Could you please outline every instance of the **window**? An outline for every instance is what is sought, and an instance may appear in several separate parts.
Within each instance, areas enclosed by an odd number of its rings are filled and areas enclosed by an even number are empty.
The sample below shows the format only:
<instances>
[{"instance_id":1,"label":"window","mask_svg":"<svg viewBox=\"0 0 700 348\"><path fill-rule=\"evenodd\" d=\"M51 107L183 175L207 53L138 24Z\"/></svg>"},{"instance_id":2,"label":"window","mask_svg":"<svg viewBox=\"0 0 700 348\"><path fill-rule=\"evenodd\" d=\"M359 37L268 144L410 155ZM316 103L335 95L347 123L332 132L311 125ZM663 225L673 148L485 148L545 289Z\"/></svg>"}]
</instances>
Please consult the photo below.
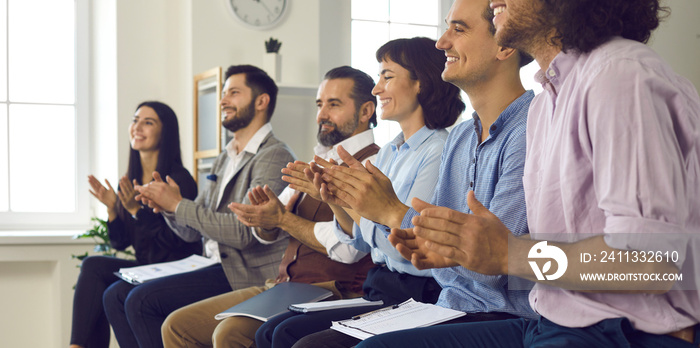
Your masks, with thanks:
<instances>
[{"instance_id":1,"label":"window","mask_svg":"<svg viewBox=\"0 0 700 348\"><path fill-rule=\"evenodd\" d=\"M437 40L444 30L444 21L451 5L452 0L352 0L351 14L352 18L351 38L351 65L367 73L377 81L378 75L378 64L375 58L375 52L383 44L393 39L420 36L428 37ZM383 146L395 137L400 131L399 125L395 122L384 121L379 118L377 126L374 130L375 140L378 145ZM534 75L540 68L533 62L521 69L521 78L526 89L532 89L537 93L542 90L540 85L534 81ZM467 107L462 118L471 118L473 110L466 94L462 92L462 97ZM377 109L378 115L382 114L381 109Z\"/></svg>"},{"instance_id":2,"label":"window","mask_svg":"<svg viewBox=\"0 0 700 348\"><path fill-rule=\"evenodd\" d=\"M84 172L79 162L86 162L84 122L80 122L79 104L85 104L78 96L77 68L84 55L78 53L76 42L85 40L76 28L78 24L79 11L84 1L66 0L0 0L0 139L4 139L0 145L0 213L3 229L37 228L42 225L54 227L86 223L78 220L78 216L84 218L87 208L79 198L77 177Z\"/></svg>"},{"instance_id":3,"label":"window","mask_svg":"<svg viewBox=\"0 0 700 348\"><path fill-rule=\"evenodd\" d=\"M377 80L379 66L375 58L375 52L382 45L388 41L395 39L422 36L437 40L440 31L439 27L444 17L439 12L439 0L353 0L351 10L352 21L351 62L352 66L365 72ZM378 125L374 130L375 140L378 145L383 146L395 137L401 131L399 126L396 122L384 121L378 118ZM381 109L377 108L377 114L381 116Z\"/></svg>"}]
</instances>

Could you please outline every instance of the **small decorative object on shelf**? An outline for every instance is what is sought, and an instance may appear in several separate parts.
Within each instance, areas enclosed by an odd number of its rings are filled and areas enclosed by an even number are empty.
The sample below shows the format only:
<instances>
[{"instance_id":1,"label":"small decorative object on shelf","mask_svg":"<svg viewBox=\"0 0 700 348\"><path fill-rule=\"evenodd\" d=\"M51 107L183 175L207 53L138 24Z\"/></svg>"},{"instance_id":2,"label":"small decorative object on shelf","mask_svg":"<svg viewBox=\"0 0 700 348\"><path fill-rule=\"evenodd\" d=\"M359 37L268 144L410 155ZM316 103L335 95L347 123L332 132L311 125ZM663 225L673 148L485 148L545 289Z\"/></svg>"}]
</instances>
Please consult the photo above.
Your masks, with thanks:
<instances>
[{"instance_id":1,"label":"small decorative object on shelf","mask_svg":"<svg viewBox=\"0 0 700 348\"><path fill-rule=\"evenodd\" d=\"M282 43L276 39L275 40L272 36L269 41L265 41L265 45L267 53L278 53Z\"/></svg>"},{"instance_id":2,"label":"small decorative object on shelf","mask_svg":"<svg viewBox=\"0 0 700 348\"><path fill-rule=\"evenodd\" d=\"M281 55L278 53L282 43L276 39L272 37L267 41L265 41L266 53L263 58L263 68L276 82L280 82L281 78Z\"/></svg>"}]
</instances>

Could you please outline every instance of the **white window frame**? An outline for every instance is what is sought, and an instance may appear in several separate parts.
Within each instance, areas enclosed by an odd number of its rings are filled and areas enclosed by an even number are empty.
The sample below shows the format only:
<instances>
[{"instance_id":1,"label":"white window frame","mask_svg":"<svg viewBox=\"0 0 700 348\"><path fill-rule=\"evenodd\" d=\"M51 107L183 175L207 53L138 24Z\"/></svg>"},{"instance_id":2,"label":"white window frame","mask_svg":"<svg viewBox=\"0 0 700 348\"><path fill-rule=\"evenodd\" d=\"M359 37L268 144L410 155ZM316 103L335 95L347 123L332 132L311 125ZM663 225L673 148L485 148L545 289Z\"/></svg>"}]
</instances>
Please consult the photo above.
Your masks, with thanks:
<instances>
[{"instance_id":1,"label":"white window frame","mask_svg":"<svg viewBox=\"0 0 700 348\"><path fill-rule=\"evenodd\" d=\"M89 133L90 128L89 121L90 93L89 89L90 53L90 26L89 17L90 11L89 0L75 0L75 18L76 22L75 35L75 108L76 112L75 133L75 188L75 211L66 213L24 212L0 212L0 230L7 231L14 231L71 230L84 228L89 225L89 219L90 211L88 195L83 193L88 192L87 178L90 158ZM46 168L46 180L51 180L50 174L51 168Z\"/></svg>"},{"instance_id":2,"label":"white window frame","mask_svg":"<svg viewBox=\"0 0 700 348\"><path fill-rule=\"evenodd\" d=\"M438 10L438 15L439 17L437 21L437 34L436 41L442 34L446 28L444 20L446 17L452 4L453 0L437 0ZM395 137L397 126L384 130L390 133L385 135L378 134L379 130L375 126L375 139L377 139L377 144L381 146ZM359 19L359 21L383 23L393 23L389 20L385 21L373 20L365 20ZM376 72L366 72L376 80L377 79ZM432 25L418 24L408 24L411 25L426 27L433 27ZM378 126L384 122L391 122L382 120L378 116ZM466 99L466 95L462 95L465 99L465 103L469 103L468 99ZM351 23L357 19L351 18ZM361 69L361 67L353 66L356 68ZM353 42L352 38L350 42ZM468 108L470 110L470 104Z\"/></svg>"}]
</instances>

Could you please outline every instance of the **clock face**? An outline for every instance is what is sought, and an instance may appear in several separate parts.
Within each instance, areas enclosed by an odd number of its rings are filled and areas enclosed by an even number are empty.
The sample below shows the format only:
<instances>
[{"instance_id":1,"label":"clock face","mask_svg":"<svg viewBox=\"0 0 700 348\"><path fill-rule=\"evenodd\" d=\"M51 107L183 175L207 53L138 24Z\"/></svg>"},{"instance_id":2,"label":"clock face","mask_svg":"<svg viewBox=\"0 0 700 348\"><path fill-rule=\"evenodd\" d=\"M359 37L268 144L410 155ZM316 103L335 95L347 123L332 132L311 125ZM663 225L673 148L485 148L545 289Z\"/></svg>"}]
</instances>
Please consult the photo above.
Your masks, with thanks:
<instances>
[{"instance_id":1,"label":"clock face","mask_svg":"<svg viewBox=\"0 0 700 348\"><path fill-rule=\"evenodd\" d=\"M287 9L287 0L226 0L229 8L232 12L235 18L243 24L254 29L265 29L273 27L281 20Z\"/></svg>"}]
</instances>

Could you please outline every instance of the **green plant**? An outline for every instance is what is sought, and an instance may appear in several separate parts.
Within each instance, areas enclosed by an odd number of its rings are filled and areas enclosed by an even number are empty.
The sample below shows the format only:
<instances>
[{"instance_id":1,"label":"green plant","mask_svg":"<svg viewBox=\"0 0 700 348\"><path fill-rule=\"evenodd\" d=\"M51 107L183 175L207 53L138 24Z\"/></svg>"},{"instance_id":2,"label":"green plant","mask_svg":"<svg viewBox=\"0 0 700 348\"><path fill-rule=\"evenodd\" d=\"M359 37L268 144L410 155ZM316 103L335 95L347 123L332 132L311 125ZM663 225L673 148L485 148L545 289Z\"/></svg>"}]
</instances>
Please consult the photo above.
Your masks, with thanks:
<instances>
[{"instance_id":1,"label":"green plant","mask_svg":"<svg viewBox=\"0 0 700 348\"><path fill-rule=\"evenodd\" d=\"M276 39L275 40L272 36L268 41L265 41L266 52L269 53L278 53L282 43Z\"/></svg>"},{"instance_id":2,"label":"green plant","mask_svg":"<svg viewBox=\"0 0 700 348\"><path fill-rule=\"evenodd\" d=\"M92 238L95 242L94 252L103 253L101 255L118 257L121 256L125 258L134 258L133 252L129 250L122 251L111 248L107 225L107 221L94 217L90 220L94 222L93 227L85 232L74 236L73 239ZM84 254L78 255L72 255L72 258L82 260L88 256L87 250Z\"/></svg>"},{"instance_id":3,"label":"green plant","mask_svg":"<svg viewBox=\"0 0 700 348\"><path fill-rule=\"evenodd\" d=\"M129 250L120 251L112 248L108 232L107 221L94 217L90 220L94 222L93 227L85 232L84 233L73 236L74 239L92 238L95 242L94 252L102 253L102 255L107 256L120 257L127 259L134 259L135 257L133 252ZM90 255L87 250L84 254L78 255L72 254L71 258L81 261ZM80 268L82 264L78 264L76 267ZM75 289L75 283L72 288Z\"/></svg>"}]
</instances>

